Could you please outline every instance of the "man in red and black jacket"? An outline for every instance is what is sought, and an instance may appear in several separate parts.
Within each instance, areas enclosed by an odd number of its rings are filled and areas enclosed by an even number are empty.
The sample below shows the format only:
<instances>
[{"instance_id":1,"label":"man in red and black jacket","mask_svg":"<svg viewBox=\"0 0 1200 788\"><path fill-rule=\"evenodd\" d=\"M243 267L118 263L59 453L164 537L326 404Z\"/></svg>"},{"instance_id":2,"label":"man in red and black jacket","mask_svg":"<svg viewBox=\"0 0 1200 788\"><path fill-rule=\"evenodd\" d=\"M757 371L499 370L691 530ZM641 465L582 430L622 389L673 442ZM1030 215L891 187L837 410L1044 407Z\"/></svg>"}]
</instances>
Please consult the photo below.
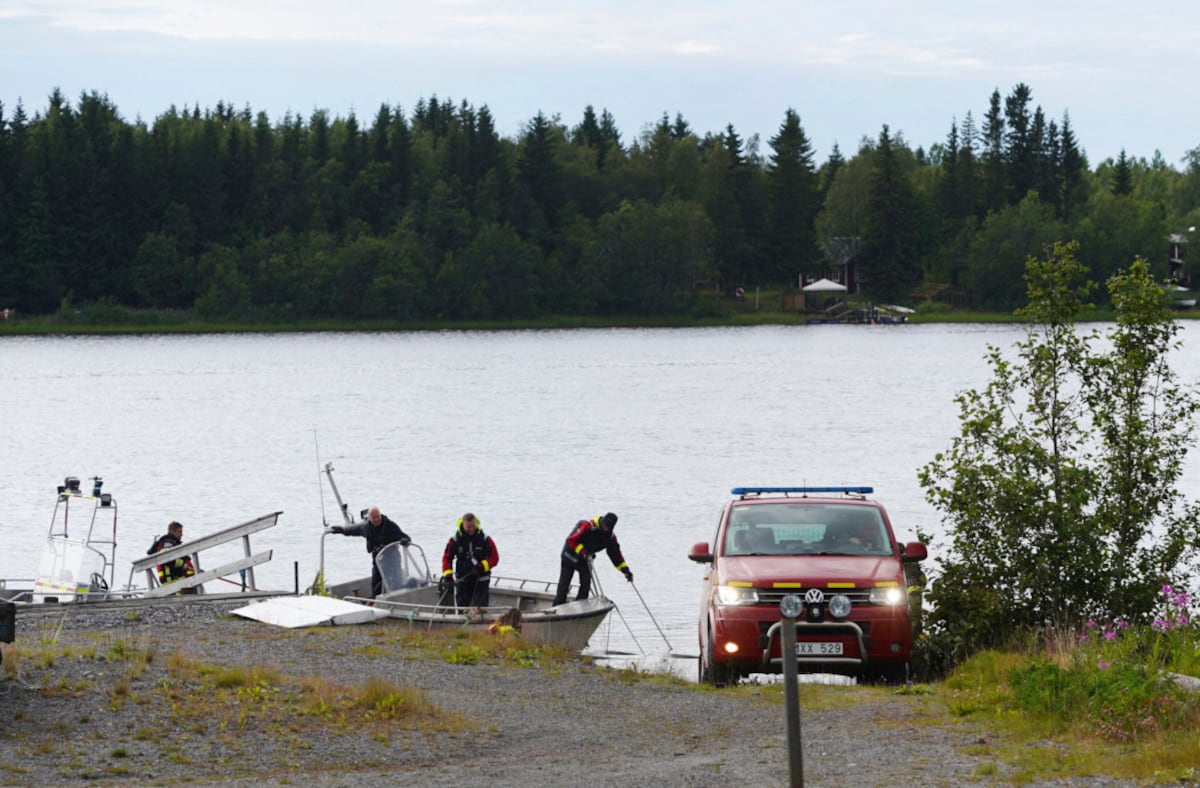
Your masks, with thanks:
<instances>
[{"instance_id":1,"label":"man in red and black jacket","mask_svg":"<svg viewBox=\"0 0 1200 788\"><path fill-rule=\"evenodd\" d=\"M590 559L601 551L606 551L614 566L623 573L630 583L633 579L632 573L626 563L613 530L618 518L616 514L609 512L602 516L578 522L565 541L562 553L560 576L554 605L565 603L574 572L579 572L579 591L576 599L581 600L588 598L591 585L591 572Z\"/></svg>"},{"instance_id":2,"label":"man in red and black jacket","mask_svg":"<svg viewBox=\"0 0 1200 788\"><path fill-rule=\"evenodd\" d=\"M442 562L443 573L440 585L443 599L448 601L448 594L452 583L455 589L455 604L459 607L487 607L489 600L490 572L498 563L498 552L493 540L484 534L475 515L467 512L458 521L456 532L449 540L444 551Z\"/></svg>"}]
</instances>

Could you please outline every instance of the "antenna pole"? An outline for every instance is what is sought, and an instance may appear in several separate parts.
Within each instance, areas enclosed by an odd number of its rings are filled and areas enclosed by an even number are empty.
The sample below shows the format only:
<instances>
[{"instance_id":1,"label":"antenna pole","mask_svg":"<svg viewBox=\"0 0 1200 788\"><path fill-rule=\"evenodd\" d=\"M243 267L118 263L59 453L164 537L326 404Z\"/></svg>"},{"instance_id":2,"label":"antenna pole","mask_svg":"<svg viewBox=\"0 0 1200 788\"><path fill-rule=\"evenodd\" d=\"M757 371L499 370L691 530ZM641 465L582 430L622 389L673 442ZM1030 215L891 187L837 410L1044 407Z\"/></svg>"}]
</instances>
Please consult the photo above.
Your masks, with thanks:
<instances>
[{"instance_id":1,"label":"antenna pole","mask_svg":"<svg viewBox=\"0 0 1200 788\"><path fill-rule=\"evenodd\" d=\"M317 432L316 428L314 428L314 445L316 453L318 476L318 487L322 516L322 522L324 526L327 526L323 493L323 486L321 478L322 473Z\"/></svg>"}]
</instances>

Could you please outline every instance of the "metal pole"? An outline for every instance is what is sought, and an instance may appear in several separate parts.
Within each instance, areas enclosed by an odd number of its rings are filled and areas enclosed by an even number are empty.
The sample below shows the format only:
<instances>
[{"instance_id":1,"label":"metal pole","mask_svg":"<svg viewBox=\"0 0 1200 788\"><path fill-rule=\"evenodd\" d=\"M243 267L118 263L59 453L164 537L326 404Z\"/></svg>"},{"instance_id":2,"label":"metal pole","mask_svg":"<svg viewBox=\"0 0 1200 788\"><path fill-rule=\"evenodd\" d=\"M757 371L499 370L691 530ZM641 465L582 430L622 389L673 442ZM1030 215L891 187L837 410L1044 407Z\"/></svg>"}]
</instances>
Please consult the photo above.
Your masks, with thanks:
<instances>
[{"instance_id":1,"label":"metal pole","mask_svg":"<svg viewBox=\"0 0 1200 788\"><path fill-rule=\"evenodd\" d=\"M620 609L612 599L608 598L613 605L613 609L621 620L630 636L641 654L644 655L645 651L641 646L636 636ZM598 595L607 598L603 591L599 581L598 575L591 557L587 559L591 573L591 579Z\"/></svg>"},{"instance_id":2,"label":"metal pole","mask_svg":"<svg viewBox=\"0 0 1200 788\"><path fill-rule=\"evenodd\" d=\"M669 652L674 650L661 627L658 623L644 599L635 585L630 580L630 584L654 625L667 644Z\"/></svg>"},{"instance_id":3,"label":"metal pole","mask_svg":"<svg viewBox=\"0 0 1200 788\"><path fill-rule=\"evenodd\" d=\"M785 702L787 722L790 783L791 788L803 788L803 767L801 729L796 656L796 629L795 620L785 616L782 620L781 656L783 665Z\"/></svg>"}]
</instances>

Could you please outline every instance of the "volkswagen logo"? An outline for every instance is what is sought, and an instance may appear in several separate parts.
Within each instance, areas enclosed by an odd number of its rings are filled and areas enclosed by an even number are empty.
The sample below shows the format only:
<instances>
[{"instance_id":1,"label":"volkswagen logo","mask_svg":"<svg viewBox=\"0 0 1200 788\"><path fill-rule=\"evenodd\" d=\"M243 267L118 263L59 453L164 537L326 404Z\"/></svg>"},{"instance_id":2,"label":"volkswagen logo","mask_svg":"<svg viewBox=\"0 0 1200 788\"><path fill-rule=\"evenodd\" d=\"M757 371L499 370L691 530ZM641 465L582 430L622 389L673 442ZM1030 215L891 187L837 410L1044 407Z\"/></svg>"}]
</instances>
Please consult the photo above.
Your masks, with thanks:
<instances>
[{"instance_id":1,"label":"volkswagen logo","mask_svg":"<svg viewBox=\"0 0 1200 788\"><path fill-rule=\"evenodd\" d=\"M819 588L810 588L805 594L804 598L807 605L819 605L823 603L824 599L824 594Z\"/></svg>"}]
</instances>

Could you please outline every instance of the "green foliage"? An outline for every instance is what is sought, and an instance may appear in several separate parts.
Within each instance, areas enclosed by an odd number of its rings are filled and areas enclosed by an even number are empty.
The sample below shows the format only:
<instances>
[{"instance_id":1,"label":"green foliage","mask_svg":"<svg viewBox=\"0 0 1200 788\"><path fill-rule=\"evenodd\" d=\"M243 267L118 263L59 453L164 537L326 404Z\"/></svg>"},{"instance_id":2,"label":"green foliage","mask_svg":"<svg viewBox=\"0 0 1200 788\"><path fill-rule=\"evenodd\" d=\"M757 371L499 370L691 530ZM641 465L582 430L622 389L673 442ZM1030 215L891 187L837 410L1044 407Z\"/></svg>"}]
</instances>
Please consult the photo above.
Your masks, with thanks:
<instances>
[{"instance_id":1,"label":"green foliage","mask_svg":"<svg viewBox=\"0 0 1200 788\"><path fill-rule=\"evenodd\" d=\"M952 544L930 592L929 651L949 667L982 648L1007 645L1025 635L1091 618L1145 621L1162 580L1184 570L1197 553L1197 504L1185 502L1177 488L1198 405L1194 391L1177 383L1167 361L1177 332L1164 291L1140 259L1108 283L1118 318L1101 349L1099 332L1082 332L1074 321L1090 288L1075 257L1076 244L1054 244L1044 260L1030 259L1026 269L1029 304L1018 313L1030 322L1025 340L1016 343L1016 359L1007 358L994 346L987 352L994 379L984 388L959 394L961 434L918 474L929 501L942 512Z\"/></svg>"},{"instance_id":2,"label":"green foliage","mask_svg":"<svg viewBox=\"0 0 1200 788\"><path fill-rule=\"evenodd\" d=\"M1155 737L1165 731L1192 728L1200 723L1200 699L1194 691L1171 679L1171 675L1194 675L1200 664L1196 654L1200 632L1188 612L1188 594L1178 592L1168 585L1161 590L1158 615L1150 625L1131 626L1122 620L1104 625L1089 620L1072 642L1059 652L1039 655L1010 671L1006 679L1012 695L1004 702L1019 711L1033 715L1055 730L1077 729L1110 741L1133 742Z\"/></svg>"},{"instance_id":3,"label":"green foliage","mask_svg":"<svg viewBox=\"0 0 1200 788\"><path fill-rule=\"evenodd\" d=\"M397 321L527 319L553 315L687 315L699 290L775 289L795 284L797 273L834 274L859 249L857 280L875 301L903 301L917 281L948 282L969 291L978 308L1010 310L1021 302L1020 265L1044 244L1072 236L1082 242L1079 258L1099 280L1114 274L1114 263L1142 253L1160 274L1165 267L1166 235L1200 223L1200 149L1187 152L1185 171L1124 154L1090 172L1066 113L1058 124L1034 104L1031 87L1018 83L1006 98L995 90L978 129L971 112L927 152L884 130L847 160L836 146L821 166L796 112L788 108L767 152L732 126L706 134L665 116L626 147L611 113L588 106L574 126L539 112L515 138L500 138L487 108L435 98L419 101L409 116L384 104L368 123L321 109L279 121L220 103L212 109L170 107L151 122L125 121L110 99L91 91L73 105L56 89L31 120L20 105L7 118L0 104L0 304L26 316L50 316L61 304L109 306L85 313L123 326L145 310L194 311L207 321Z\"/></svg>"},{"instance_id":4,"label":"green foliage","mask_svg":"<svg viewBox=\"0 0 1200 788\"><path fill-rule=\"evenodd\" d=\"M486 655L484 649L477 644L468 642L469 643L460 644L451 649L446 655L445 659L449 664L471 665L478 664Z\"/></svg>"}]
</instances>

